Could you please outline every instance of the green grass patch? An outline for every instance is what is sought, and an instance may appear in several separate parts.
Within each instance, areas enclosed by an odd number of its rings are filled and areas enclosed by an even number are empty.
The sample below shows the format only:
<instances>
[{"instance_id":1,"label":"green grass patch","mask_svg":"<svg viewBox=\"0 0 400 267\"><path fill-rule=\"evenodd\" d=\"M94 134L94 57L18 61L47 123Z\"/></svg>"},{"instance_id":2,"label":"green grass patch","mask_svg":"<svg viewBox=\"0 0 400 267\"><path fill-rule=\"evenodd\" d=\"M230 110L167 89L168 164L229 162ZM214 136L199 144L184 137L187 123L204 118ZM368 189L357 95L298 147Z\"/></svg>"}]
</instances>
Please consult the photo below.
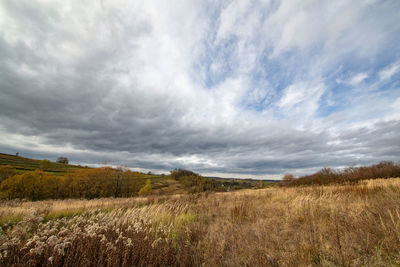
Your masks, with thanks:
<instances>
[{"instance_id":1,"label":"green grass patch","mask_svg":"<svg viewBox=\"0 0 400 267\"><path fill-rule=\"evenodd\" d=\"M71 218L75 216L81 215L83 212L83 210L61 210L63 211L59 211L51 212L49 213L44 216L44 222L50 221L51 220L55 220L65 218Z\"/></svg>"},{"instance_id":2,"label":"green grass patch","mask_svg":"<svg viewBox=\"0 0 400 267\"><path fill-rule=\"evenodd\" d=\"M15 224L19 223L23 218L23 216L21 215L11 215L13 216L8 216L0 217L0 234L4 234L7 230L8 229L12 228Z\"/></svg>"}]
</instances>

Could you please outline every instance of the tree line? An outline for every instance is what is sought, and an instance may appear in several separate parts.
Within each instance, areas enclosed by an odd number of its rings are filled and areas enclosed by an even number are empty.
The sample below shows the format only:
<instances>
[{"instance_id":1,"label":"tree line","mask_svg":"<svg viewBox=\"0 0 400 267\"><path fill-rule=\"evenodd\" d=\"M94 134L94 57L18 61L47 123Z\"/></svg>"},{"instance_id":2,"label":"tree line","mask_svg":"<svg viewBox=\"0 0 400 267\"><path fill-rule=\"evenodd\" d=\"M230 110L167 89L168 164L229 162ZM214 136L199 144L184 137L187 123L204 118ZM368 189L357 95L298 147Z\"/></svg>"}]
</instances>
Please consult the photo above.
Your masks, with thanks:
<instances>
[{"instance_id":1,"label":"tree line","mask_svg":"<svg viewBox=\"0 0 400 267\"><path fill-rule=\"evenodd\" d=\"M198 174L188 170L176 169L172 171L170 175L172 179L179 181L189 193L193 193L209 191L226 191L226 186L225 188L222 184L211 179L206 178Z\"/></svg>"},{"instance_id":2,"label":"tree line","mask_svg":"<svg viewBox=\"0 0 400 267\"><path fill-rule=\"evenodd\" d=\"M16 198L33 200L50 199L79 198L88 198L86 199L105 197L129 197L138 195L140 190L144 187L148 176L141 173L120 169L114 169L109 167L99 168L89 168L72 170L63 175L52 174L41 170L30 171L18 174L12 166L2 166L0 169L0 198L7 199L12 199ZM151 181L141 192L145 194L151 192Z\"/></svg>"},{"instance_id":3,"label":"tree line","mask_svg":"<svg viewBox=\"0 0 400 267\"><path fill-rule=\"evenodd\" d=\"M313 174L300 177L296 179L293 175L289 174L285 175L282 180L282 184L285 186L314 185L338 184L349 183L356 183L362 180L385 178L400 177L400 162L396 164L390 161L383 161L377 164L369 166L357 167L349 167L342 170L334 170L330 168L324 168L317 172Z\"/></svg>"}]
</instances>

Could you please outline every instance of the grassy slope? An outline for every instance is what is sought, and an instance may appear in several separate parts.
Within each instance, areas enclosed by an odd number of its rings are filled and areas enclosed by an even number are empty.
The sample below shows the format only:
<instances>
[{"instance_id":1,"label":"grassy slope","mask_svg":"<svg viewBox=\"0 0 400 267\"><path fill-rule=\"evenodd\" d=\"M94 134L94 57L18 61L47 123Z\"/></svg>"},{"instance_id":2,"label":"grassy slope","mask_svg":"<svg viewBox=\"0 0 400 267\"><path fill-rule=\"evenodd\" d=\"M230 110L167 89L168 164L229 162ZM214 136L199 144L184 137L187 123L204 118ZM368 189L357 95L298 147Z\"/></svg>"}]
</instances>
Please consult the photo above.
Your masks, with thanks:
<instances>
[{"instance_id":1,"label":"grassy slope","mask_svg":"<svg viewBox=\"0 0 400 267\"><path fill-rule=\"evenodd\" d=\"M37 169L42 169L47 172L59 175L65 175L68 171L80 169L85 167L75 165L67 164L62 164L54 162L49 162L47 166L43 169L43 161L9 154L0 153L0 166L8 165L12 166L16 169L18 173L36 170ZM145 174L138 174L133 177L138 180L138 182L144 185L146 180L151 178L152 182L152 188L156 194L168 194L185 193L186 191L182 189L182 186L178 183L170 180L168 176L153 175Z\"/></svg>"},{"instance_id":2,"label":"grassy slope","mask_svg":"<svg viewBox=\"0 0 400 267\"><path fill-rule=\"evenodd\" d=\"M43 161L41 160L27 158L19 156L0 153L0 165L10 165L16 168L20 172L31 171L36 169L40 169L43 165ZM46 171L56 173L61 173L74 169L83 168L80 166L66 164L62 164L54 162L50 162L46 167Z\"/></svg>"}]
</instances>

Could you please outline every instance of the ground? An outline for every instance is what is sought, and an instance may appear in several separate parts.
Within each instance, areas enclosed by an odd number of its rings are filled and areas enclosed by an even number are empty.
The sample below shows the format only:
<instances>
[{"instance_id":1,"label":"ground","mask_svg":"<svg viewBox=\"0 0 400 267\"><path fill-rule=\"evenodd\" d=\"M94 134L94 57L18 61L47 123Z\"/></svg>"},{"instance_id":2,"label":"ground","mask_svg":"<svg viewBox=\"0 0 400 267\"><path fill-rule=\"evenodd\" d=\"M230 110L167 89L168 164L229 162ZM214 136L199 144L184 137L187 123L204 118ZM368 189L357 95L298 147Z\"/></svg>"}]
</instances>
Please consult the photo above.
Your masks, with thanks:
<instances>
[{"instance_id":1,"label":"ground","mask_svg":"<svg viewBox=\"0 0 400 267\"><path fill-rule=\"evenodd\" d=\"M21 201L5 201L1 203L2 232L0 246L2 264L22 266L28 263L32 266L67 266L71 263L87 266L129 266L133 265L168 266L307 266L312 265L335 266L398 266L400 262L400 178L363 181L356 185L309 186L289 188L268 188L216 193L184 194L130 198L82 200L53 200L33 202Z\"/></svg>"}]
</instances>

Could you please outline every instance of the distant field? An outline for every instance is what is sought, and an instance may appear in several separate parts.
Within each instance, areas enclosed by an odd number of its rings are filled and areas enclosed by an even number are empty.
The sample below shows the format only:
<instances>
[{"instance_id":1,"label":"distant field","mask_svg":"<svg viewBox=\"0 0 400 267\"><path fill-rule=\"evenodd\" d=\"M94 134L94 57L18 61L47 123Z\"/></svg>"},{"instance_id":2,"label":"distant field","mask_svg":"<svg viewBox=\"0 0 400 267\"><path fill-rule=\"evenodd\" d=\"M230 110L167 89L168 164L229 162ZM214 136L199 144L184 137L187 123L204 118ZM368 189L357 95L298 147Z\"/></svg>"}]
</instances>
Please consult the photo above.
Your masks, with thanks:
<instances>
[{"instance_id":1,"label":"distant field","mask_svg":"<svg viewBox=\"0 0 400 267\"><path fill-rule=\"evenodd\" d=\"M49 172L61 174L69 170L83 168L82 166L71 165L67 164L63 164L49 161L45 163L43 160L32 159L14 155L0 153L0 165L10 165L14 167L19 172L32 171L38 169L44 169L44 171Z\"/></svg>"}]
</instances>

